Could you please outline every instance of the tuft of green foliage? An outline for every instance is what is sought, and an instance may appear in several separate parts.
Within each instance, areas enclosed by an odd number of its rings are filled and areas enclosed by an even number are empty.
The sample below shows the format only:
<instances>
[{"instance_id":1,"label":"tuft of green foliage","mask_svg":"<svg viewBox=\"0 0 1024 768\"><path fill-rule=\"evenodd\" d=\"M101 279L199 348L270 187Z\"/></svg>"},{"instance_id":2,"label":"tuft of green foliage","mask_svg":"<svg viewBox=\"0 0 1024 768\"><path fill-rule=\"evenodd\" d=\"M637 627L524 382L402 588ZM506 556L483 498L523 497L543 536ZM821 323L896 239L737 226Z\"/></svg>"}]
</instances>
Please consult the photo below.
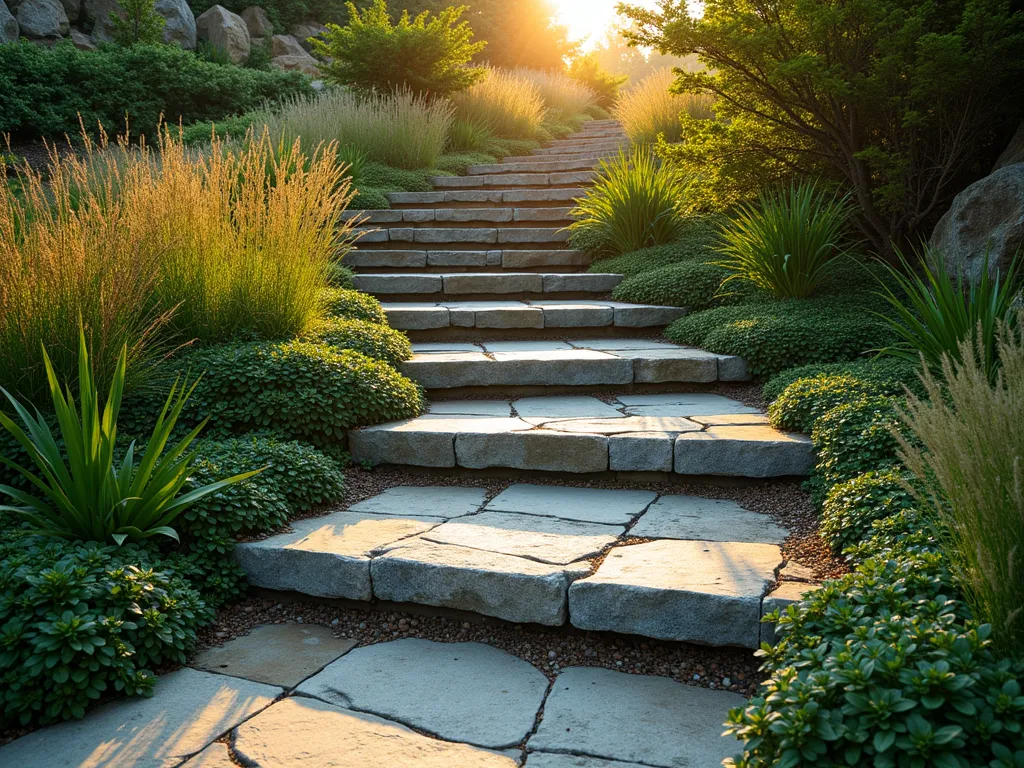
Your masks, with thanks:
<instances>
[{"instance_id":1,"label":"tuft of green foliage","mask_svg":"<svg viewBox=\"0 0 1024 768\"><path fill-rule=\"evenodd\" d=\"M598 56L595 51L574 58L570 63L567 72L569 77L582 83L594 92L597 106L603 109L611 108L618 97L620 89L628 80L628 76L611 74L603 69Z\"/></svg>"},{"instance_id":2,"label":"tuft of green foliage","mask_svg":"<svg viewBox=\"0 0 1024 768\"><path fill-rule=\"evenodd\" d=\"M66 135L77 136L83 126L90 134L98 133L98 126L111 135L124 131L126 114L133 134L154 135L160 121L173 125L217 120L253 109L267 102L279 102L287 96L313 94L309 78L299 72L263 71L211 64L176 46L138 44L127 47L108 46L95 51L80 51L66 41L47 49L25 41L0 47L0 92L4 95L4 108L0 113L0 133L11 133L12 140L63 139Z\"/></svg>"},{"instance_id":3,"label":"tuft of green foliage","mask_svg":"<svg viewBox=\"0 0 1024 768\"><path fill-rule=\"evenodd\" d=\"M766 382L762 390L763 398L770 403L778 399L785 389L799 380L835 376L849 376L877 389L873 394L903 394L903 385L920 394L924 393L920 382L918 366L910 362L880 357L870 357L846 363L830 363L806 365L786 370L774 376Z\"/></svg>"},{"instance_id":4,"label":"tuft of green foliage","mask_svg":"<svg viewBox=\"0 0 1024 768\"><path fill-rule=\"evenodd\" d=\"M689 179L671 167L659 164L650 150L641 148L627 154L621 151L615 160L601 160L598 178L572 210L573 221L569 228L571 243L578 248L582 239L601 254L618 255L653 246L664 245L679 239L685 227L685 199Z\"/></svg>"},{"instance_id":5,"label":"tuft of green foliage","mask_svg":"<svg viewBox=\"0 0 1024 768\"><path fill-rule=\"evenodd\" d=\"M140 43L153 45L162 43L162 32L167 20L154 9L154 0L119 0L118 4L124 15L111 12L109 18L113 39L118 45L128 46Z\"/></svg>"},{"instance_id":6,"label":"tuft of green foliage","mask_svg":"<svg viewBox=\"0 0 1024 768\"><path fill-rule=\"evenodd\" d=\"M398 88L409 88L418 93L444 96L468 88L486 76L482 69L467 66L472 58L485 47L485 42L473 42L473 32L467 21L459 21L467 6L450 6L440 10L432 17L427 10L412 18L407 10L393 23L385 0L374 0L370 6L361 11L351 2L346 4L349 15L348 25L328 24L322 39L313 39L314 51L326 60L321 66L328 80L368 92L388 93Z\"/></svg>"},{"instance_id":7,"label":"tuft of green foliage","mask_svg":"<svg viewBox=\"0 0 1024 768\"><path fill-rule=\"evenodd\" d=\"M750 283L778 298L805 298L814 294L831 261L841 255L846 226L852 212L848 196L826 196L815 182L805 180L771 192L762 192L756 204L740 204L731 214L727 225L723 229L721 250L724 257L717 263L730 272L727 282L738 281Z\"/></svg>"},{"instance_id":8,"label":"tuft of green foliage","mask_svg":"<svg viewBox=\"0 0 1024 768\"><path fill-rule=\"evenodd\" d=\"M472 165L487 164L497 162L497 157L481 152L461 152L445 154L439 157L433 166L438 170L455 175L466 175L467 168Z\"/></svg>"},{"instance_id":9,"label":"tuft of green foliage","mask_svg":"<svg viewBox=\"0 0 1024 768\"><path fill-rule=\"evenodd\" d=\"M259 118L259 112L249 112L241 115L230 116L214 121L207 120L191 124L183 127L180 132L181 141L187 146L205 146L210 144L214 138L221 140L230 139L243 140Z\"/></svg>"},{"instance_id":10,"label":"tuft of green foliage","mask_svg":"<svg viewBox=\"0 0 1024 768\"><path fill-rule=\"evenodd\" d=\"M631 142L638 145L651 145L660 140L672 144L680 141L683 135L683 123L680 119L712 120L711 101L708 97L672 91L673 77L672 70L666 67L650 74L640 82L626 90L619 98L612 110L612 114L621 124Z\"/></svg>"},{"instance_id":11,"label":"tuft of green foliage","mask_svg":"<svg viewBox=\"0 0 1024 768\"><path fill-rule=\"evenodd\" d=\"M436 174L429 170L414 170L391 167L378 162L370 162L365 165L361 172L359 185L383 192L428 192L434 190L429 177Z\"/></svg>"},{"instance_id":12,"label":"tuft of green foliage","mask_svg":"<svg viewBox=\"0 0 1024 768\"><path fill-rule=\"evenodd\" d=\"M322 296L325 312L330 316L362 320L387 326L387 316L380 303L374 296L354 290L339 288L326 289Z\"/></svg>"},{"instance_id":13,"label":"tuft of green foliage","mask_svg":"<svg viewBox=\"0 0 1024 768\"><path fill-rule=\"evenodd\" d=\"M365 186L362 186L351 199L349 207L353 210L370 210L389 209L391 205L385 191Z\"/></svg>"},{"instance_id":14,"label":"tuft of green foliage","mask_svg":"<svg viewBox=\"0 0 1024 768\"><path fill-rule=\"evenodd\" d=\"M756 376L769 376L800 365L854 360L866 350L883 347L891 337L881 321L865 312L863 306L853 302L852 298L845 301L834 299L794 299L717 307L680 318L665 330L666 338L681 344L699 347L716 353L738 355L747 361L750 372Z\"/></svg>"},{"instance_id":15,"label":"tuft of green foliage","mask_svg":"<svg viewBox=\"0 0 1024 768\"><path fill-rule=\"evenodd\" d=\"M354 272L349 268L338 262L332 262L329 271L328 282L331 287L352 290L354 287Z\"/></svg>"},{"instance_id":16,"label":"tuft of green foliage","mask_svg":"<svg viewBox=\"0 0 1024 768\"><path fill-rule=\"evenodd\" d=\"M252 342L217 345L194 350L171 361L169 372L188 370L205 372L181 418L194 423L208 415L210 436L225 437L258 430L273 430L285 437L309 442L316 446L332 448L342 444L345 429L418 416L425 400L419 387L388 365L355 352L300 341L281 343Z\"/></svg>"},{"instance_id":17,"label":"tuft of green foliage","mask_svg":"<svg viewBox=\"0 0 1024 768\"><path fill-rule=\"evenodd\" d=\"M665 245L646 248L616 256L595 261L589 268L590 272L623 274L626 278L672 265L697 261L704 262L713 261L718 254L718 235L720 220L717 216L692 216L684 219L681 232L678 240Z\"/></svg>"},{"instance_id":18,"label":"tuft of green foliage","mask_svg":"<svg viewBox=\"0 0 1024 768\"><path fill-rule=\"evenodd\" d=\"M494 137L494 133L485 122L478 119L455 119L449 129L448 138L448 151L456 153L468 153L481 152Z\"/></svg>"},{"instance_id":19,"label":"tuft of green foliage","mask_svg":"<svg viewBox=\"0 0 1024 768\"><path fill-rule=\"evenodd\" d=\"M887 470L867 472L835 485L830 489L822 504L820 534L837 554L869 539L875 530L874 523L915 507L915 501L911 493L906 489L907 473L899 468L892 468Z\"/></svg>"},{"instance_id":20,"label":"tuft of green foliage","mask_svg":"<svg viewBox=\"0 0 1024 768\"><path fill-rule=\"evenodd\" d=\"M385 325L361 320L336 317L329 317L314 323L301 335L300 339L341 349L350 349L372 358L397 366L412 356L411 346L406 335Z\"/></svg>"},{"instance_id":21,"label":"tuft of green foliage","mask_svg":"<svg viewBox=\"0 0 1024 768\"><path fill-rule=\"evenodd\" d=\"M484 126L496 136L522 140L539 139L538 133L545 115L545 107L539 86L521 73L491 68L482 68L484 77L467 90L453 95L452 100L455 105L457 119ZM490 147L485 147L485 151L491 152Z\"/></svg>"},{"instance_id":22,"label":"tuft of green foliage","mask_svg":"<svg viewBox=\"0 0 1024 768\"><path fill-rule=\"evenodd\" d=\"M613 300L634 303L684 307L691 311L700 311L725 303L733 303L739 298L736 294L722 295L720 291L723 282L729 273L719 266L700 261L689 261L642 273L625 279L614 288L612 295Z\"/></svg>"},{"instance_id":23,"label":"tuft of green foliage","mask_svg":"<svg viewBox=\"0 0 1024 768\"><path fill-rule=\"evenodd\" d=\"M155 678L152 670L160 666L184 664L196 641L196 630L213 616L196 591L160 561L152 550L134 545L116 547L20 535L19 531L5 531L0 540L0 624L3 628L3 644L0 653L0 723L28 726L81 717L100 700L113 694L150 696Z\"/></svg>"}]
</instances>

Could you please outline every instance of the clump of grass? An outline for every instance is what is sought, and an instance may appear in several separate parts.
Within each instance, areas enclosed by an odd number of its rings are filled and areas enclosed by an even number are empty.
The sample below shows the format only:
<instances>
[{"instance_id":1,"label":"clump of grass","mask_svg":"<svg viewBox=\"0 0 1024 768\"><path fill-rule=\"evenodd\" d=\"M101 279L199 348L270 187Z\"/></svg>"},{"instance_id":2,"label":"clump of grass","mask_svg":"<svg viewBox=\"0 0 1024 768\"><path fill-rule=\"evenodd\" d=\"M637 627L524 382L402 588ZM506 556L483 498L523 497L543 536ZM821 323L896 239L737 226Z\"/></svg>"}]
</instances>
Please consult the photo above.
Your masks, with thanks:
<instances>
[{"instance_id":1,"label":"clump of grass","mask_svg":"<svg viewBox=\"0 0 1024 768\"><path fill-rule=\"evenodd\" d=\"M444 150L453 118L453 106L443 99L429 99L408 89L401 89L389 94L361 95L345 89L334 89L315 96L294 98L272 113L266 113L262 121L275 141L280 140L289 147L300 137L305 147L334 142L342 148L350 147L366 155L369 160L402 169L431 168Z\"/></svg>"},{"instance_id":2,"label":"clump of grass","mask_svg":"<svg viewBox=\"0 0 1024 768\"><path fill-rule=\"evenodd\" d=\"M671 69L665 68L655 72L621 95L612 111L613 116L621 122L628 137L634 144L647 144L655 142L661 134L670 143L680 141L682 133L680 115L684 112L696 119L709 119L714 116L711 107L711 98L705 95L671 93L670 89L675 79Z\"/></svg>"},{"instance_id":3,"label":"clump of grass","mask_svg":"<svg viewBox=\"0 0 1024 768\"><path fill-rule=\"evenodd\" d=\"M1002 367L992 382L986 362L987 353L979 336L961 341L958 356L945 355L940 378L928 370L923 377L928 397L910 396L902 417L916 441L898 436L902 458L919 482L906 486L943 526L943 545L950 554L976 619L994 625L993 642L1005 653L1017 653L1024 641L1024 429L1024 356L1023 317L1018 317L1017 330L1002 324L996 345Z\"/></svg>"},{"instance_id":4,"label":"clump of grass","mask_svg":"<svg viewBox=\"0 0 1024 768\"><path fill-rule=\"evenodd\" d=\"M475 152L484 150L490 141L494 138L494 134L487 124L476 120L468 119L455 119L449 129L448 144L447 148L449 152Z\"/></svg>"},{"instance_id":5,"label":"clump of grass","mask_svg":"<svg viewBox=\"0 0 1024 768\"><path fill-rule=\"evenodd\" d=\"M621 151L616 159L601 162L599 178L571 212L576 219L570 226L570 239L575 247L595 251L602 255L613 256L669 243L680 237L686 227L684 198L690 182L688 177L672 167L659 164L650 148L637 148L628 155Z\"/></svg>"},{"instance_id":6,"label":"clump of grass","mask_svg":"<svg viewBox=\"0 0 1024 768\"><path fill-rule=\"evenodd\" d=\"M527 80L536 85L546 108L550 110L554 110L569 118L584 115L588 109L597 105L598 96L590 87L562 73L523 68L519 68L513 71L516 76Z\"/></svg>"},{"instance_id":7,"label":"clump of grass","mask_svg":"<svg viewBox=\"0 0 1024 768\"><path fill-rule=\"evenodd\" d=\"M514 72L489 67L485 78L468 89L452 95L457 117L486 127L499 137L510 138L533 138L537 133L545 115L545 106L539 87L532 81Z\"/></svg>"}]
</instances>

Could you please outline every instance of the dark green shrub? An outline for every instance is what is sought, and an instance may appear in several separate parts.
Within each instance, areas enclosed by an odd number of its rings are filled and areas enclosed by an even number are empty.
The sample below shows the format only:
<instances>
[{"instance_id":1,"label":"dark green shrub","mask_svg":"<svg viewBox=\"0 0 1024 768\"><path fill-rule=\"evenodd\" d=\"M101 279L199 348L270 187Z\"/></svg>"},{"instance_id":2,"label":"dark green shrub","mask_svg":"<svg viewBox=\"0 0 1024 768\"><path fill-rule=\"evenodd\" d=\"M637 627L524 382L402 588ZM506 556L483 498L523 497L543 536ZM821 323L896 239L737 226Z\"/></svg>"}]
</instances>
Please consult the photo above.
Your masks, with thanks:
<instances>
[{"instance_id":1,"label":"dark green shrub","mask_svg":"<svg viewBox=\"0 0 1024 768\"><path fill-rule=\"evenodd\" d=\"M616 100L620 89L628 79L628 75L614 75L604 70L597 54L593 52L575 57L570 64L567 72L570 77L582 83L591 89L597 96L597 107L605 109L611 107Z\"/></svg>"},{"instance_id":2,"label":"dark green shrub","mask_svg":"<svg viewBox=\"0 0 1024 768\"><path fill-rule=\"evenodd\" d=\"M834 363L812 364L789 369L777 374L767 381L762 390L764 399L771 402L777 399L787 387L799 380L820 377L843 375L853 376L859 380L879 387L877 394L902 394L904 385L920 396L924 391L918 375L918 367L913 363L882 357L873 357L861 359L846 363Z\"/></svg>"},{"instance_id":3,"label":"dark green shrub","mask_svg":"<svg viewBox=\"0 0 1024 768\"><path fill-rule=\"evenodd\" d=\"M788 368L807 364L853 360L865 351L883 347L891 337L879 320L851 301L798 299L718 307L684 317L674 322L665 332L667 338L681 344L700 347L716 353L738 355L746 359L751 373L758 376L770 376Z\"/></svg>"},{"instance_id":4,"label":"dark green shrub","mask_svg":"<svg viewBox=\"0 0 1024 768\"><path fill-rule=\"evenodd\" d=\"M834 485L871 471L882 471L899 466L898 444L891 431L900 424L896 409L899 401L895 398L883 396L867 396L839 405L818 418L813 427L812 438L817 455L817 462L809 482L814 499L820 503Z\"/></svg>"},{"instance_id":5,"label":"dark green shrub","mask_svg":"<svg viewBox=\"0 0 1024 768\"><path fill-rule=\"evenodd\" d=\"M853 574L825 584L823 588L777 617L781 640L776 648L761 650L769 677L753 700L729 712L729 730L746 743L731 765L741 768L795 768L799 766L900 766L928 768L971 768L975 766L1016 766L1024 748L1021 723L1024 719L1023 664L994 656L989 639L991 627L973 625L941 555L924 549L902 547L893 556L868 559ZM889 518L905 525L914 521L906 515Z\"/></svg>"},{"instance_id":6,"label":"dark green shrub","mask_svg":"<svg viewBox=\"0 0 1024 768\"><path fill-rule=\"evenodd\" d=\"M330 285L334 288L349 290L354 290L354 272L349 268L336 262L331 264L328 278Z\"/></svg>"},{"instance_id":7,"label":"dark green shrub","mask_svg":"<svg viewBox=\"0 0 1024 768\"><path fill-rule=\"evenodd\" d=\"M481 150L500 159L507 157L529 156L533 150L541 147L541 142L534 139L527 139L505 138L496 137L488 142Z\"/></svg>"},{"instance_id":8,"label":"dark green shrub","mask_svg":"<svg viewBox=\"0 0 1024 768\"><path fill-rule=\"evenodd\" d=\"M184 664L196 640L196 628L210 620L211 613L197 593L155 556L153 549L130 545L115 547L5 534L0 551L0 722L4 726L40 724L83 716L97 701L112 694L149 695L155 679L152 670L158 666Z\"/></svg>"},{"instance_id":9,"label":"dark green shrub","mask_svg":"<svg viewBox=\"0 0 1024 768\"><path fill-rule=\"evenodd\" d=\"M257 120L258 113L252 112L242 115L225 117L219 120L198 122L183 127L181 131L181 138L184 144L191 146L203 146L211 143L211 139L215 135L220 139L242 139Z\"/></svg>"},{"instance_id":10,"label":"dark green shrub","mask_svg":"<svg viewBox=\"0 0 1024 768\"><path fill-rule=\"evenodd\" d=\"M691 261L637 274L624 280L613 289L612 298L618 301L637 303L684 307L692 311L704 310L722 303L736 302L737 297L720 295L719 290L728 273L720 267L700 261Z\"/></svg>"},{"instance_id":11,"label":"dark green shrub","mask_svg":"<svg viewBox=\"0 0 1024 768\"><path fill-rule=\"evenodd\" d=\"M687 218L680 239L670 244L642 249L611 258L595 261L588 271L624 274L627 278L646 272L681 263L714 260L718 255L716 248L719 217L703 216Z\"/></svg>"},{"instance_id":12,"label":"dark green shrub","mask_svg":"<svg viewBox=\"0 0 1024 768\"><path fill-rule=\"evenodd\" d=\"M208 434L215 437L272 429L285 437L304 440L318 446L335 447L342 443L347 428L418 416L423 406L423 394L415 384L388 365L353 351L297 341L284 343L249 342L210 346L183 355L169 366L172 373L187 370L204 373L182 417L195 423L209 415Z\"/></svg>"},{"instance_id":13,"label":"dark green shrub","mask_svg":"<svg viewBox=\"0 0 1024 768\"><path fill-rule=\"evenodd\" d=\"M456 175L465 175L469 166L483 164L489 164L497 162L497 158L483 152L476 152L466 151L464 152L452 153L443 155L438 158L435 164L437 170Z\"/></svg>"},{"instance_id":14,"label":"dark green shrub","mask_svg":"<svg viewBox=\"0 0 1024 768\"><path fill-rule=\"evenodd\" d=\"M837 553L870 537L873 531L873 523L915 506L913 496L900 484L905 472L895 468L881 471L871 471L835 485L829 490L822 507L820 529L821 535Z\"/></svg>"},{"instance_id":15,"label":"dark green shrub","mask_svg":"<svg viewBox=\"0 0 1024 768\"><path fill-rule=\"evenodd\" d=\"M867 396L884 395L896 396L904 394L906 381L913 382L916 377L913 364L902 361L881 359L860 361L847 364L832 364L838 371L813 374L799 378L783 390L770 406L768 413L772 425L780 429L810 433L817 419L838 405ZM913 391L922 392L919 379ZM814 369L811 365L796 370Z\"/></svg>"},{"instance_id":16,"label":"dark green shrub","mask_svg":"<svg viewBox=\"0 0 1024 768\"><path fill-rule=\"evenodd\" d=\"M395 366L411 357L412 351L408 338L404 334L385 325L362 320L332 317L317 322L300 336L304 340L341 349L350 349L375 359L383 361Z\"/></svg>"},{"instance_id":17,"label":"dark green shrub","mask_svg":"<svg viewBox=\"0 0 1024 768\"><path fill-rule=\"evenodd\" d=\"M357 192L352 198L349 204L349 210L366 210L389 209L391 205L385 191L365 186L360 186Z\"/></svg>"},{"instance_id":18,"label":"dark green shrub","mask_svg":"<svg viewBox=\"0 0 1024 768\"><path fill-rule=\"evenodd\" d=\"M65 134L76 136L80 133L79 113L87 131L95 132L98 122L111 134L123 132L127 112L133 135L153 133L161 117L168 124L214 121L256 108L267 100L276 101L288 95L312 93L309 77L297 72L251 70L235 66L222 66L203 61L193 54L176 46L158 45L109 46L96 51L80 51L68 42L45 48L26 42L0 46L0 93L4 94L4 108L0 113L0 133L10 133L14 139L63 138Z\"/></svg>"},{"instance_id":19,"label":"dark green shrub","mask_svg":"<svg viewBox=\"0 0 1024 768\"><path fill-rule=\"evenodd\" d=\"M324 292L325 311L331 316L362 320L387 326L387 317L379 301L373 296L356 290L337 288L331 288Z\"/></svg>"},{"instance_id":20,"label":"dark green shrub","mask_svg":"<svg viewBox=\"0 0 1024 768\"><path fill-rule=\"evenodd\" d=\"M359 186L366 187L383 192L428 192L434 190L429 177L439 174L429 170L409 170L395 168L378 163L365 163L360 173Z\"/></svg>"}]
</instances>

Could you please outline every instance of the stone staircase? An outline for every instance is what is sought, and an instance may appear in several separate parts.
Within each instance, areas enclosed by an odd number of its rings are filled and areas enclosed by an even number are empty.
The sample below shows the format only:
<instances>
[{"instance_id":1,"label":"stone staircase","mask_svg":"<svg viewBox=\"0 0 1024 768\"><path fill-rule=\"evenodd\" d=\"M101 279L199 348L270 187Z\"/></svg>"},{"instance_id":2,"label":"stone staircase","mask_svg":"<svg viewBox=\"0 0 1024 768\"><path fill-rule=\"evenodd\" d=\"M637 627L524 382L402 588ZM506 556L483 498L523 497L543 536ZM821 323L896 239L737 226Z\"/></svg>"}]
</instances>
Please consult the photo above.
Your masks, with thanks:
<instances>
[{"instance_id":1,"label":"stone staircase","mask_svg":"<svg viewBox=\"0 0 1024 768\"><path fill-rule=\"evenodd\" d=\"M611 301L606 297L622 276L585 273L590 255L566 247L572 201L583 193L600 158L618 152L626 137L611 121L593 121L576 135L504 163L471 167L467 176L436 178L434 192L391 194L392 209L351 213L366 234L345 262L356 271L356 286L381 298L391 324L411 335L414 355L401 369L425 388L432 404L417 418L350 431L349 448L355 462L447 474L444 486L400 486L325 517L297 521L290 532L237 547L237 556L255 586L327 597L412 603L471 611L512 621L623 632L667 640L754 648L763 637L762 613L799 595L784 577L783 530L769 517L717 499L633 490L518 484L488 500L485 490L453 477L475 472L537 476L632 480L792 478L808 474L814 460L808 438L775 431L761 412L729 396L729 388L749 378L744 360L651 338L686 310Z\"/></svg>"}]
</instances>

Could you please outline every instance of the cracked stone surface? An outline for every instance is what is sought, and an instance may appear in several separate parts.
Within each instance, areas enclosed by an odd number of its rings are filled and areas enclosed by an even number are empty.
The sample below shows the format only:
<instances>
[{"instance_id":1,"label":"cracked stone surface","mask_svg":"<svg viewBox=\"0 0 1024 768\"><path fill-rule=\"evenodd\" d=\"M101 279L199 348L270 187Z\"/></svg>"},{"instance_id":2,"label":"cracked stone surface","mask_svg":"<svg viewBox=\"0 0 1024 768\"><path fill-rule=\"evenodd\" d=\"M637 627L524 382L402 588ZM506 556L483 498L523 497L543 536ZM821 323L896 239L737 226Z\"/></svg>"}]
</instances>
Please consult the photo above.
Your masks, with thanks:
<instances>
[{"instance_id":1,"label":"cracked stone surface","mask_svg":"<svg viewBox=\"0 0 1024 768\"><path fill-rule=\"evenodd\" d=\"M682 495L664 495L657 500L630 531L633 536L649 538L685 539L710 541L755 542L781 544L789 533L775 524L770 516L749 511L732 501Z\"/></svg>"},{"instance_id":2,"label":"cracked stone surface","mask_svg":"<svg viewBox=\"0 0 1024 768\"><path fill-rule=\"evenodd\" d=\"M536 733L527 744L527 749L595 756L665 768L713 768L734 751L736 739L720 736L729 709L743 703L746 699L736 694L688 686L667 678L627 674L604 669L576 667L564 670L556 680L545 705L544 717Z\"/></svg>"},{"instance_id":3,"label":"cracked stone surface","mask_svg":"<svg viewBox=\"0 0 1024 768\"><path fill-rule=\"evenodd\" d=\"M559 518L612 525L624 525L642 512L658 495L651 491L618 490L521 484L516 484L508 488L489 502L486 509Z\"/></svg>"},{"instance_id":4,"label":"cracked stone surface","mask_svg":"<svg viewBox=\"0 0 1024 768\"><path fill-rule=\"evenodd\" d=\"M301 685L298 692L341 706L381 716L446 739L492 748L512 747L522 741L532 729L548 687L548 680L539 670L517 657L490 646L477 643L442 643L417 639L404 639L356 649Z\"/></svg>"},{"instance_id":5,"label":"cracked stone surface","mask_svg":"<svg viewBox=\"0 0 1024 768\"><path fill-rule=\"evenodd\" d=\"M423 516L449 519L477 512L483 504L486 494L486 489L454 486L443 487L431 486L398 486L387 489L382 493L348 507L350 511L409 517Z\"/></svg>"}]
</instances>

